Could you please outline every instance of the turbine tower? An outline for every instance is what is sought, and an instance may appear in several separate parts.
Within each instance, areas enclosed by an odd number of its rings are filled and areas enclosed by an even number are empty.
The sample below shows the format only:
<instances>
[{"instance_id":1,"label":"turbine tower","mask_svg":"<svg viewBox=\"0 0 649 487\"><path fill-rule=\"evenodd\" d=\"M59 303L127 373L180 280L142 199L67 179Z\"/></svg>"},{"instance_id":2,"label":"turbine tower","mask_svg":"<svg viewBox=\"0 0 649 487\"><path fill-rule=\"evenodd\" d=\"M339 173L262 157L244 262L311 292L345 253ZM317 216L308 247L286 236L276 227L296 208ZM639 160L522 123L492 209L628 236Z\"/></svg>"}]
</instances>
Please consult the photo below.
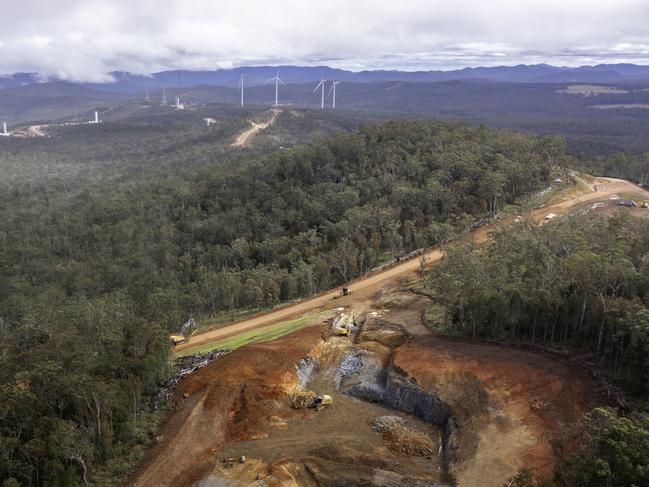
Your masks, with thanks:
<instances>
[{"instance_id":1,"label":"turbine tower","mask_svg":"<svg viewBox=\"0 0 649 487\"><path fill-rule=\"evenodd\" d=\"M241 73L240 78L239 84L240 96L240 104L243 109L244 103L244 79L245 75Z\"/></svg>"},{"instance_id":2,"label":"turbine tower","mask_svg":"<svg viewBox=\"0 0 649 487\"><path fill-rule=\"evenodd\" d=\"M336 105L336 85L342 83L339 81L332 81L332 85L329 92L328 96L332 94L333 92L332 104L332 108L335 109Z\"/></svg>"},{"instance_id":3,"label":"turbine tower","mask_svg":"<svg viewBox=\"0 0 649 487\"><path fill-rule=\"evenodd\" d=\"M276 76L266 81L266 82L275 81L275 102L274 106L278 108L278 89L279 83L283 84L285 87L286 85L279 77L277 72Z\"/></svg>"},{"instance_id":4,"label":"turbine tower","mask_svg":"<svg viewBox=\"0 0 649 487\"><path fill-rule=\"evenodd\" d=\"M7 126L6 122L3 122L3 130L0 134L0 136L8 136L10 135L8 131L7 130Z\"/></svg>"},{"instance_id":5,"label":"turbine tower","mask_svg":"<svg viewBox=\"0 0 649 487\"><path fill-rule=\"evenodd\" d=\"M167 102L166 91L164 87L162 89L162 105L167 105Z\"/></svg>"},{"instance_id":6,"label":"turbine tower","mask_svg":"<svg viewBox=\"0 0 649 487\"><path fill-rule=\"evenodd\" d=\"M148 103L150 102L150 100L148 84L146 84L145 87L145 102Z\"/></svg>"},{"instance_id":7,"label":"turbine tower","mask_svg":"<svg viewBox=\"0 0 649 487\"><path fill-rule=\"evenodd\" d=\"M326 80L323 77L320 82L316 86L313 91L314 92L318 90L318 88L321 88L321 109L324 109L325 89Z\"/></svg>"}]
</instances>

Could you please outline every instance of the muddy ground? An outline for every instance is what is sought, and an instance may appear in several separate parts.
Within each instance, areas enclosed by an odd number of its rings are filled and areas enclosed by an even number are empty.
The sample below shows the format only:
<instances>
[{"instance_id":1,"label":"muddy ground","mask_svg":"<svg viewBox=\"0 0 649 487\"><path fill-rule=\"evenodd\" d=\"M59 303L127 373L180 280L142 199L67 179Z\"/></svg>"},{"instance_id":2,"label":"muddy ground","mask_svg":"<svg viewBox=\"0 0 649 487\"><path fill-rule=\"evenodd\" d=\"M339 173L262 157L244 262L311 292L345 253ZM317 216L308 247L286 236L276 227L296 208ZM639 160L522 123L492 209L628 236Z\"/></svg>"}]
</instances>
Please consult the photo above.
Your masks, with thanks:
<instances>
[{"instance_id":1,"label":"muddy ground","mask_svg":"<svg viewBox=\"0 0 649 487\"><path fill-rule=\"evenodd\" d=\"M159 440L129 483L142 486L203 486L266 485L273 486L426 485L500 486L524 464L540 472L550 472L554 459L549 441L577 422L585 410L607 402L599 386L587 372L557 356L496 345L441 338L432 335L421 320L429 300L423 296L401 291L398 286L384 288L371 295L357 296L353 306L360 325L350 337L333 336L329 322L320 322L273 342L249 345L221 358L181 382L172 399L174 407L168 417ZM304 389L333 396L333 404L321 410L294 410L290 406L293 393ZM246 463L238 463L243 454Z\"/></svg>"}]
</instances>

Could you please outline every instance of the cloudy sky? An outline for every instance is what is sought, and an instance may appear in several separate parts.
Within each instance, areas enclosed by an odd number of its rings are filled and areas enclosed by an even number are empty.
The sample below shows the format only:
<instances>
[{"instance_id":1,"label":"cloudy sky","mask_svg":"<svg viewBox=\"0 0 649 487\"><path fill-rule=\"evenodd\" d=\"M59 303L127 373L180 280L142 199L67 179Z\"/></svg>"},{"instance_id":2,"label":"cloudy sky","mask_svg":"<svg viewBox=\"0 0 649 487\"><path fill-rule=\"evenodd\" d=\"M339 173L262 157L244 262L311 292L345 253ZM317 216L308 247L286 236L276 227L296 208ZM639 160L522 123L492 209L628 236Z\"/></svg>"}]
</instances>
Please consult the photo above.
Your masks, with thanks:
<instances>
[{"instance_id":1,"label":"cloudy sky","mask_svg":"<svg viewBox=\"0 0 649 487\"><path fill-rule=\"evenodd\" d=\"M107 73L116 70L145 73L174 68L211 69L264 64L328 65L356 70L369 68L430 69L451 69L460 67L543 62L570 66L608 62L630 62L649 65L649 0L321 0L51 0L0 0L0 73L31 72L79 81L107 81Z\"/></svg>"}]
</instances>

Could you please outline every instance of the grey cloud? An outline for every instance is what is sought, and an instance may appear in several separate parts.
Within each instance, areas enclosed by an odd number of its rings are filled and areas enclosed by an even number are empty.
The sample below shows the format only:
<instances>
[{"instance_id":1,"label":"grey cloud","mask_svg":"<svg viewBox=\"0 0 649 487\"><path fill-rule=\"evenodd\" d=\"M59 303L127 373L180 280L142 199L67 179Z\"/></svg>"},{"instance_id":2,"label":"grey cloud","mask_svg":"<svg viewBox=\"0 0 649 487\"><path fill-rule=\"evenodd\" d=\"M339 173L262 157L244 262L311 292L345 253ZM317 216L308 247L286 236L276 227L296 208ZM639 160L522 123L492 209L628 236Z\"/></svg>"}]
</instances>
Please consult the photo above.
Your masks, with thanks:
<instances>
[{"instance_id":1,"label":"grey cloud","mask_svg":"<svg viewBox=\"0 0 649 487\"><path fill-rule=\"evenodd\" d=\"M239 1L211 0L154 1L150 0L0 0L0 72L32 71L73 80L106 81L110 71L119 70L143 73L172 68L205 69L260 63L328 64L351 69L382 68L428 69L451 69L465 66L544 62L571 65L611 62L649 63L649 5L646 0L454 0L401 0L393 2L362 0L329 0L325 2L309 2L294 0L243 0Z\"/></svg>"}]
</instances>

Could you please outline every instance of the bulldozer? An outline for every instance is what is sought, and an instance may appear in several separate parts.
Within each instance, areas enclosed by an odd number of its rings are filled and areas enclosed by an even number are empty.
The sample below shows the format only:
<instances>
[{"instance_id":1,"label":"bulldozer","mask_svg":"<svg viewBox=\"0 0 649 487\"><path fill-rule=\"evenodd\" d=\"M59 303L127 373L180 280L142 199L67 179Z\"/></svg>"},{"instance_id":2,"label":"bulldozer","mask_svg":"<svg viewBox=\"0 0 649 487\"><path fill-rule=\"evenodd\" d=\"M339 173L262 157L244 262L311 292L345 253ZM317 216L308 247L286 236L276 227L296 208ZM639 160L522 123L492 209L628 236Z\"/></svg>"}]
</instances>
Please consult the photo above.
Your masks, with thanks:
<instances>
[{"instance_id":1,"label":"bulldozer","mask_svg":"<svg viewBox=\"0 0 649 487\"><path fill-rule=\"evenodd\" d=\"M339 299L343 297L351 295L352 291L347 287L343 287L340 293L333 296L333 299Z\"/></svg>"},{"instance_id":2,"label":"bulldozer","mask_svg":"<svg viewBox=\"0 0 649 487\"><path fill-rule=\"evenodd\" d=\"M190 318L181 326L178 334L170 334L169 339L172 345L175 346L185 342L197 331L197 324L194 318Z\"/></svg>"}]
</instances>

